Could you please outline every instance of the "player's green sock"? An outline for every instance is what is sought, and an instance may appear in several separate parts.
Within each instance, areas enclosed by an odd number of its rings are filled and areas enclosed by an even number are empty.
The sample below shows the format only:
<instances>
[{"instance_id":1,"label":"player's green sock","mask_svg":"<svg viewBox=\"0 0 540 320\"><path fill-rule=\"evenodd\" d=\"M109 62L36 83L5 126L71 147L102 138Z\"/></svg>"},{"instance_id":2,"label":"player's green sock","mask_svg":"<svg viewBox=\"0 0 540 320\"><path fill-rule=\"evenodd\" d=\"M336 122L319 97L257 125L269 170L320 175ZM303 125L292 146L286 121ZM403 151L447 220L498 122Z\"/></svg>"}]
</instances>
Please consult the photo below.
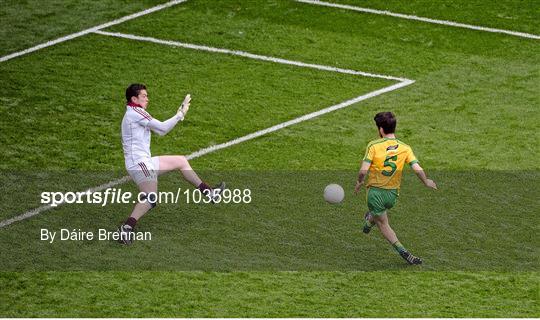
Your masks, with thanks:
<instances>
[{"instance_id":1,"label":"player's green sock","mask_svg":"<svg viewBox=\"0 0 540 320\"><path fill-rule=\"evenodd\" d=\"M407 251L404 246L399 242L401 241L396 241L396 242L392 244L394 248L397 252L401 254L403 252Z\"/></svg>"}]
</instances>

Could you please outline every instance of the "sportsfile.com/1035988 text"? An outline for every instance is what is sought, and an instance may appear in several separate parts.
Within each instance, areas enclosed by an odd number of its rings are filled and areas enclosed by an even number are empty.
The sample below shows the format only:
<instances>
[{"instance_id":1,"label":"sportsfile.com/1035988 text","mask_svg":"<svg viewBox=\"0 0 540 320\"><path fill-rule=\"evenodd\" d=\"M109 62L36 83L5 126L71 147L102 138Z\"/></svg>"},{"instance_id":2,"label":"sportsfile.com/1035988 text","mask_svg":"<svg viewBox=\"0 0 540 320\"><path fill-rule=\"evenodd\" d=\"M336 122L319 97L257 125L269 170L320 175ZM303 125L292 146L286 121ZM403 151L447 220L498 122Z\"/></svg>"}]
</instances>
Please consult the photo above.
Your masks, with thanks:
<instances>
[{"instance_id":1,"label":"sportsfile.com/1035988 text","mask_svg":"<svg viewBox=\"0 0 540 320\"><path fill-rule=\"evenodd\" d=\"M96 204L101 206L105 206L109 204L125 204L143 202L148 197L155 199L157 203L164 204L175 204L179 203L196 204L223 203L228 204L249 204L252 200L252 193L250 189L224 189L218 194L209 197L206 191L203 192L198 189L186 189L178 188L176 192L168 191L162 191L147 193L138 193L134 195L132 192L124 191L120 188L108 188L102 191L92 191L88 190L83 192L54 192L46 191L41 193L41 203L55 207L62 204Z\"/></svg>"}]
</instances>

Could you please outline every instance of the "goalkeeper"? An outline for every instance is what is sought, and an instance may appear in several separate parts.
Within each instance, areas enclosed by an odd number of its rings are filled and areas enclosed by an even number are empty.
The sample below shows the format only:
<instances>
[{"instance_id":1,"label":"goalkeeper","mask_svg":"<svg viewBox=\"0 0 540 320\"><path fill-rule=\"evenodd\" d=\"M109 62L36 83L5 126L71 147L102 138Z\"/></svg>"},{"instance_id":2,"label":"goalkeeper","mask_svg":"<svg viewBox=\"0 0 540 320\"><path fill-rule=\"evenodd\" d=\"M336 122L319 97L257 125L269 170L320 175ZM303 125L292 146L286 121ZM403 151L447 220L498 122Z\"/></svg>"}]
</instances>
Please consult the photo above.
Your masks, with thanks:
<instances>
[{"instance_id":1,"label":"goalkeeper","mask_svg":"<svg viewBox=\"0 0 540 320\"><path fill-rule=\"evenodd\" d=\"M421 264L422 260L409 252L400 242L389 224L387 210L392 208L396 203L399 193L403 167L405 163L409 164L416 174L426 187L437 189L435 182L427 178L413 153L412 148L396 138L395 131L397 120L392 112L380 112L374 118L380 138L369 143L364 157L361 166L355 188L355 195L364 183L365 176L368 175L366 186L367 190L367 202L369 211L365 214L363 232L368 233L375 224L384 236L400 255L410 264Z\"/></svg>"},{"instance_id":2,"label":"goalkeeper","mask_svg":"<svg viewBox=\"0 0 540 320\"><path fill-rule=\"evenodd\" d=\"M163 136L175 127L178 122L183 120L189 109L191 98L188 93L176 114L168 120L162 122L154 118L146 111L149 101L146 85L140 84L132 84L126 90L126 111L121 125L123 152L127 171L137 185L141 193L139 199L143 201L136 204L130 216L119 228L120 237L119 242L126 244L132 244L135 225L144 214L157 205L157 175L174 169L180 171L184 178L206 195L213 201L225 187L223 183L213 189L201 180L191 167L186 157L179 155L168 155L152 157L150 151L151 131Z\"/></svg>"}]
</instances>

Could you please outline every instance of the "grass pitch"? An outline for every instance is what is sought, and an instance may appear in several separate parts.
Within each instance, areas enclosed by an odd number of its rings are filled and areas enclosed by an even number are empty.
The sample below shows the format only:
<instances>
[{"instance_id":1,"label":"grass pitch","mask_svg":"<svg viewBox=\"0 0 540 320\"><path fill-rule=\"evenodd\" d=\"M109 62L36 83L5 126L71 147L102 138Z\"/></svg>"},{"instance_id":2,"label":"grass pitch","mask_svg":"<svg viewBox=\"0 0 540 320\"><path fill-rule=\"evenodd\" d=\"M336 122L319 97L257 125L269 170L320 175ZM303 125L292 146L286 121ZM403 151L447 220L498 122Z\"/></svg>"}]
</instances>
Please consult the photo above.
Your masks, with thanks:
<instances>
[{"instance_id":1,"label":"grass pitch","mask_svg":"<svg viewBox=\"0 0 540 320\"><path fill-rule=\"evenodd\" d=\"M131 206L114 205L103 208L90 205L64 206L0 229L1 271L1 316L21 316L297 317L376 317L380 316L439 317L538 317L538 201L533 186L539 185L537 135L540 68L539 41L284 1L191 1L105 30L250 52L274 57L414 79L415 84L235 146L195 159L191 164L211 181L226 179L232 187L251 188L255 199L250 205L225 206L162 205L140 221L140 229L154 232L155 239L126 248L104 241L46 243L38 240L40 228L114 228L130 211ZM119 127L123 112L123 90L131 81L149 84L150 113L161 120L172 115L184 94L191 92L194 102L186 121L165 137L153 137L152 154L188 154L211 145L221 143L390 85L394 81L353 76L91 34L0 64L0 80L4 95L0 98L2 158L2 221L38 206L40 191L81 190L124 176ZM387 109L398 114L398 136L412 146L423 167L441 186L437 194L424 189L409 171L405 175L400 201L390 217L401 242L427 261L421 268L407 267L375 230L367 237L359 232L366 199L351 196L353 181L367 142L377 137L372 115ZM2 55L155 5L156 1L129 3L99 1L90 16L75 1L41 6L36 3L7 3L0 13L7 21L2 28ZM518 3L435 4L387 2L382 9L377 2L361 6L539 34L538 5L533 2ZM333 181L345 186L347 198L341 206L329 206L322 201L322 188ZM161 191L188 187L174 173L160 179ZM125 300L127 290L142 293ZM25 15L11 14L25 5ZM120 186L134 192L133 182Z\"/></svg>"}]
</instances>

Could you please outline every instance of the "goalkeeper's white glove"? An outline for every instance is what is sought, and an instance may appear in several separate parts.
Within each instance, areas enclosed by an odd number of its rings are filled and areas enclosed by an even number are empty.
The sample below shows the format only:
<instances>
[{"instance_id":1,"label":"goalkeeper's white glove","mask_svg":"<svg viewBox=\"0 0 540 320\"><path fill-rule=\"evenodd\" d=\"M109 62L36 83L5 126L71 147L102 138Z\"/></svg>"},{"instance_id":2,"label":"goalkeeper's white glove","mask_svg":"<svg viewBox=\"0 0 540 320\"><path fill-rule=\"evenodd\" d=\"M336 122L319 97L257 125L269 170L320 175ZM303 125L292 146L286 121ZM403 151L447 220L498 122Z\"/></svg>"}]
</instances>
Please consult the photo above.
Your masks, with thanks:
<instances>
[{"instance_id":1,"label":"goalkeeper's white glove","mask_svg":"<svg viewBox=\"0 0 540 320\"><path fill-rule=\"evenodd\" d=\"M191 98L190 94L187 94L177 112L177 115L183 120L189 109Z\"/></svg>"}]
</instances>

